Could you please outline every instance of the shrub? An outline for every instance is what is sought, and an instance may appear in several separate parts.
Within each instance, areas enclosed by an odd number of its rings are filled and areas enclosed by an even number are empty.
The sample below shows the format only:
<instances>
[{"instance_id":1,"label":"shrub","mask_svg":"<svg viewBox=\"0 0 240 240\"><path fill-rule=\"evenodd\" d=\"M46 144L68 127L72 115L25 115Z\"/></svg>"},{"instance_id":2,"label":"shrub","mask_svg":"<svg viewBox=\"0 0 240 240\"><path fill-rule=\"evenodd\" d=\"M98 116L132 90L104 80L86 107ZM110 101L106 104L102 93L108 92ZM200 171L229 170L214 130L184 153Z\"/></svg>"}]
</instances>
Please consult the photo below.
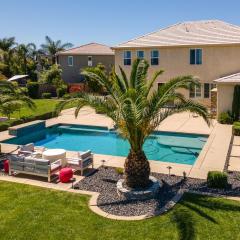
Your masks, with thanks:
<instances>
[{"instance_id":1,"label":"shrub","mask_svg":"<svg viewBox=\"0 0 240 240\"><path fill-rule=\"evenodd\" d=\"M117 167L119 168L115 168L116 173L120 175L122 175L124 172L123 168Z\"/></svg>"},{"instance_id":2,"label":"shrub","mask_svg":"<svg viewBox=\"0 0 240 240\"><path fill-rule=\"evenodd\" d=\"M226 124L231 124L233 123L233 119L230 113L228 112L224 112L220 113L220 114L218 118L219 123Z\"/></svg>"},{"instance_id":3,"label":"shrub","mask_svg":"<svg viewBox=\"0 0 240 240\"><path fill-rule=\"evenodd\" d=\"M234 122L233 127L233 135L238 136L240 136L240 122Z\"/></svg>"},{"instance_id":4,"label":"shrub","mask_svg":"<svg viewBox=\"0 0 240 240\"><path fill-rule=\"evenodd\" d=\"M50 93L42 93L42 98L46 99L50 99L52 96L52 94Z\"/></svg>"},{"instance_id":5,"label":"shrub","mask_svg":"<svg viewBox=\"0 0 240 240\"><path fill-rule=\"evenodd\" d=\"M3 121L5 122L0 122L0 131L4 131L8 129L10 127L10 123L7 121Z\"/></svg>"},{"instance_id":6,"label":"shrub","mask_svg":"<svg viewBox=\"0 0 240 240\"><path fill-rule=\"evenodd\" d=\"M67 87L68 86L64 85L62 86L58 88L57 87L56 93L57 91L57 97L59 98L64 96L67 92Z\"/></svg>"},{"instance_id":7,"label":"shrub","mask_svg":"<svg viewBox=\"0 0 240 240\"><path fill-rule=\"evenodd\" d=\"M37 99L39 96L39 83L37 82L28 82L27 85L28 93L29 97L34 98L32 99Z\"/></svg>"},{"instance_id":8,"label":"shrub","mask_svg":"<svg viewBox=\"0 0 240 240\"><path fill-rule=\"evenodd\" d=\"M218 171L209 171L208 174L207 179L207 183L208 187L213 188L226 188L228 184L227 175L228 174Z\"/></svg>"},{"instance_id":9,"label":"shrub","mask_svg":"<svg viewBox=\"0 0 240 240\"><path fill-rule=\"evenodd\" d=\"M68 100L66 99L71 99L73 97L69 94L67 93L63 95L62 98Z\"/></svg>"}]
</instances>

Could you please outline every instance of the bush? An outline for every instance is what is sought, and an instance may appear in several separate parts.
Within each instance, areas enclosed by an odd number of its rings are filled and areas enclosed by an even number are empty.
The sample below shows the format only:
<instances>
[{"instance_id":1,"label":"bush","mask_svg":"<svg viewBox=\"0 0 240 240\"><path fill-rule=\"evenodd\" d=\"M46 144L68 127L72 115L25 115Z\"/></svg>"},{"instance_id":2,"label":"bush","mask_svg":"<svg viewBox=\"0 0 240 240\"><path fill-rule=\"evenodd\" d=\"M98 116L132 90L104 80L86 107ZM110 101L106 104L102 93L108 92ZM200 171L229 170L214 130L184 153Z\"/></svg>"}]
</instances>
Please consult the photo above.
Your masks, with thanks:
<instances>
[{"instance_id":1,"label":"bush","mask_svg":"<svg viewBox=\"0 0 240 240\"><path fill-rule=\"evenodd\" d=\"M223 112L219 115L218 119L219 123L226 124L231 124L233 123L233 119L230 113L228 112Z\"/></svg>"},{"instance_id":2,"label":"bush","mask_svg":"<svg viewBox=\"0 0 240 240\"><path fill-rule=\"evenodd\" d=\"M50 93L42 93L42 98L46 99L50 99L52 96L52 94Z\"/></svg>"},{"instance_id":3,"label":"bush","mask_svg":"<svg viewBox=\"0 0 240 240\"><path fill-rule=\"evenodd\" d=\"M27 85L28 93L29 97L34 98L32 99L37 99L39 96L39 83L37 82L28 82Z\"/></svg>"},{"instance_id":4,"label":"bush","mask_svg":"<svg viewBox=\"0 0 240 240\"><path fill-rule=\"evenodd\" d=\"M238 136L240 136L240 122L234 122L233 127L233 135Z\"/></svg>"},{"instance_id":5,"label":"bush","mask_svg":"<svg viewBox=\"0 0 240 240\"><path fill-rule=\"evenodd\" d=\"M207 182L208 187L213 188L226 188L228 184L227 175L228 174L218 171L210 171L209 173L208 171Z\"/></svg>"},{"instance_id":6,"label":"bush","mask_svg":"<svg viewBox=\"0 0 240 240\"><path fill-rule=\"evenodd\" d=\"M56 93L57 91L57 96L58 98L63 97L67 92L67 88L68 90L67 86L64 85L62 86L58 88L57 87Z\"/></svg>"},{"instance_id":7,"label":"bush","mask_svg":"<svg viewBox=\"0 0 240 240\"><path fill-rule=\"evenodd\" d=\"M69 94L67 93L63 95L62 98L66 100L69 99L71 99L73 97Z\"/></svg>"},{"instance_id":8,"label":"bush","mask_svg":"<svg viewBox=\"0 0 240 240\"><path fill-rule=\"evenodd\" d=\"M120 175L122 175L124 173L124 169L119 167L117 168L115 168L116 173Z\"/></svg>"}]
</instances>

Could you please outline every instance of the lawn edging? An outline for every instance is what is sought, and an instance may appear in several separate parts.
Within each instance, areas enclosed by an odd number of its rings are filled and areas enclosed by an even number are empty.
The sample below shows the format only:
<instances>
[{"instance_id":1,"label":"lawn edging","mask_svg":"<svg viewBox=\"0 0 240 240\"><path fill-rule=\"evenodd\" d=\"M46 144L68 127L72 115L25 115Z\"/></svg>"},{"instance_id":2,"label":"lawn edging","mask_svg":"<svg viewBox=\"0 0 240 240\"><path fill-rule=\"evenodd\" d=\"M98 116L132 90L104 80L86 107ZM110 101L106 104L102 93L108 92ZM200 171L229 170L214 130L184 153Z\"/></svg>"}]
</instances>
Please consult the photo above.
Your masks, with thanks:
<instances>
[{"instance_id":1,"label":"lawn edging","mask_svg":"<svg viewBox=\"0 0 240 240\"><path fill-rule=\"evenodd\" d=\"M1 175L0 176L0 181L4 181L11 182L28 185L44 188L60 191L62 191L71 193L85 195L89 195L90 197L88 204L89 208L96 214L103 217L114 220L135 221L148 219L154 217L161 215L167 212L173 208L181 199L186 191L186 190L180 188L170 201L157 211L153 214L149 215L148 214L137 216L122 216L110 214L104 211L97 206L97 201L99 195L101 195L97 192L94 192L74 189L72 188L65 189L58 186L57 185L45 182L33 181L27 181L25 180L27 179L14 177L3 174Z\"/></svg>"}]
</instances>

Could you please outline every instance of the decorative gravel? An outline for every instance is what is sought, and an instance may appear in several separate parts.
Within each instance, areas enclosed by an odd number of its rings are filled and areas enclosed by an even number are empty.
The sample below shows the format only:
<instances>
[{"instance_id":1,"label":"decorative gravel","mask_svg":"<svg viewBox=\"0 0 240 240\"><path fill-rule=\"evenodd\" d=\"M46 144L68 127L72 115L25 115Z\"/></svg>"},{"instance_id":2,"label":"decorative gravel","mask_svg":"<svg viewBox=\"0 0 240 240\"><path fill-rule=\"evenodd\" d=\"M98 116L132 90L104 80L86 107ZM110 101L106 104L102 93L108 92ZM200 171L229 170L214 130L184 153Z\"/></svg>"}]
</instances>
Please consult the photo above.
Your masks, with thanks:
<instances>
[{"instance_id":1,"label":"decorative gravel","mask_svg":"<svg viewBox=\"0 0 240 240\"><path fill-rule=\"evenodd\" d=\"M240 173L236 172L228 173L229 177L229 187L226 189L212 189L207 187L206 180L195 179L189 178L185 181L183 181L183 177L175 176L170 176L165 174L153 173L150 174L160 180L163 184L158 194L154 199L142 200L126 200L123 196L119 196L117 193L116 184L119 179L123 178L123 176L117 173L114 168L110 167L101 167L95 172L91 175L78 182L74 187L78 189L97 192L100 193L97 202L98 207L104 211L110 214L124 216L132 216L147 215L151 216L171 200L178 190L181 188L198 192L212 193L217 195L240 196Z\"/></svg>"},{"instance_id":2,"label":"decorative gravel","mask_svg":"<svg viewBox=\"0 0 240 240\"><path fill-rule=\"evenodd\" d=\"M101 167L93 174L85 178L75 185L75 188L85 190L99 192L100 194L97 201L97 205L104 211L111 214L125 216L137 216L146 214L150 215L154 215L154 212L158 210L162 207L175 195L181 184L181 177L169 177L166 175L153 173L152 175L158 179L162 181L163 185L155 199L141 200L126 200L123 196L119 196L117 193L116 184L119 179L124 177L116 173L115 169L110 167L107 168Z\"/></svg>"}]
</instances>

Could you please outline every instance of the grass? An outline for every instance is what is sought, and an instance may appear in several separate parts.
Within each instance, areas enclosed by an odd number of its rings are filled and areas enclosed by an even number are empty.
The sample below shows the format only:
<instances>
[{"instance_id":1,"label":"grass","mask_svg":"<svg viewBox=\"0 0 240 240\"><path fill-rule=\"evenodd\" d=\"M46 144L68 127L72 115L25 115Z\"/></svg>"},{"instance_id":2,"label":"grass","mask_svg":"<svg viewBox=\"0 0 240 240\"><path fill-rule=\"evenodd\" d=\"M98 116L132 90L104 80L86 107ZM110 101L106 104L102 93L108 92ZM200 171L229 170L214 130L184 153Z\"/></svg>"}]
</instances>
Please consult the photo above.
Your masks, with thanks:
<instances>
[{"instance_id":1,"label":"grass","mask_svg":"<svg viewBox=\"0 0 240 240\"><path fill-rule=\"evenodd\" d=\"M170 212L161 216L142 221L129 222L125 221L116 221L100 217L92 212L87 205L89 198L88 196L45 189L14 183L0 182L0 239L17 240L54 239L109 240L135 239L139 240L180 239L188 240L201 239L240 239L239 225L240 219L240 204L239 202L190 194L186 194L183 200Z\"/></svg>"},{"instance_id":2,"label":"grass","mask_svg":"<svg viewBox=\"0 0 240 240\"><path fill-rule=\"evenodd\" d=\"M54 110L56 106L59 101L60 100L52 99L35 99L37 100L32 100L34 101L36 105L36 109L33 110L26 107L21 108L20 112L16 112L11 115L11 118L15 118L18 119L24 116L25 117L37 115L43 114L49 112L54 111Z\"/></svg>"}]
</instances>

